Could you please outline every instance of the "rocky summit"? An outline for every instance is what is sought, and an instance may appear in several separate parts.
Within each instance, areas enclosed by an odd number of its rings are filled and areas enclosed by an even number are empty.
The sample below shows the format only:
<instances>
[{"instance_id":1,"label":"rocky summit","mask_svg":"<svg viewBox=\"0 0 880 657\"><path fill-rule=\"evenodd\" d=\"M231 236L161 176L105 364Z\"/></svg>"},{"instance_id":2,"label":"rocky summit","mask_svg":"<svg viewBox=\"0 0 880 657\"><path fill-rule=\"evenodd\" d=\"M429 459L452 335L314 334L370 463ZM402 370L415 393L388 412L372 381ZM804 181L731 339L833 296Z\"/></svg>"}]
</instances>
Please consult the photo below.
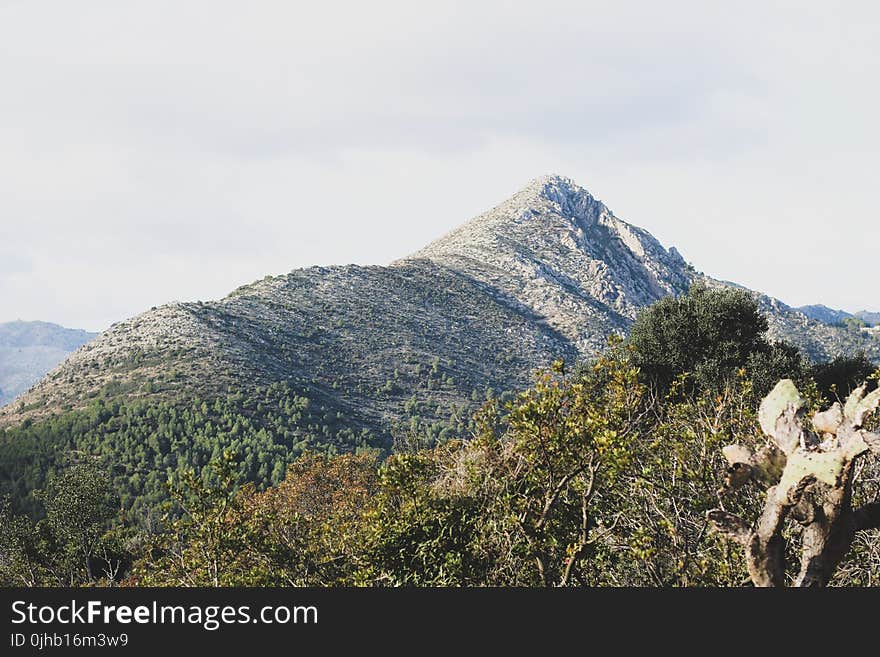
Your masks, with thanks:
<instances>
[{"instance_id":1,"label":"rocky summit","mask_svg":"<svg viewBox=\"0 0 880 657\"><path fill-rule=\"evenodd\" d=\"M521 307L561 333L584 355L602 348L611 332L624 330L640 309L667 295L684 293L694 278L693 272L674 248L667 250L648 233L617 218L607 207L569 179L553 176L537 179L512 198L396 264L401 265L423 258L473 279L489 295L512 307Z\"/></svg>"},{"instance_id":2,"label":"rocky summit","mask_svg":"<svg viewBox=\"0 0 880 657\"><path fill-rule=\"evenodd\" d=\"M550 176L537 179L512 197L413 254L384 267L340 266L301 269L243 286L219 301L167 304L117 324L71 355L33 388L0 413L0 425L11 426L88 406L95 399L132 401L210 399L281 384L310 402L312 431L317 424L371 434L373 443L388 446L393 433L410 431L471 410L492 391L516 389L528 383L535 368L548 365L554 358L582 359L602 348L611 334L624 333L640 310L667 295L679 295L697 281L712 286L734 285L712 279L697 271L673 248L666 248L646 231L617 218L609 208L567 177ZM770 321L772 337L788 339L817 360L860 349L880 361L880 341L869 332L820 323L770 297L755 293Z\"/></svg>"}]
</instances>

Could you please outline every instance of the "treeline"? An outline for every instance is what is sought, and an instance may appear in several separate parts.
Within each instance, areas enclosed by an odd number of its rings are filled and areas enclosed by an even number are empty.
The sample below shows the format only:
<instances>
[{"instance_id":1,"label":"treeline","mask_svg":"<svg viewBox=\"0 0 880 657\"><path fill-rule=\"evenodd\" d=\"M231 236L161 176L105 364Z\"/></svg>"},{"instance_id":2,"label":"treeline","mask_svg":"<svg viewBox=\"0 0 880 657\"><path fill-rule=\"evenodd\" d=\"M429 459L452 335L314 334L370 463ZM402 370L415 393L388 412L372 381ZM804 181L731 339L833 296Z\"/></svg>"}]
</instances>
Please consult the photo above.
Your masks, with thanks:
<instances>
[{"instance_id":1,"label":"treeline","mask_svg":"<svg viewBox=\"0 0 880 657\"><path fill-rule=\"evenodd\" d=\"M190 468L199 472L229 449L242 455L235 468L242 481L252 481L262 488L280 483L284 479L286 466L307 450L330 454L359 449L388 449L391 443L363 428L351 428L341 414L283 384L274 384L246 395L239 393L200 402L110 399L96 399L85 410L65 413L37 423L27 421L21 426L0 431L0 494L9 495L13 508L39 518L45 511L31 492L44 487L49 479L80 461L96 461L108 471L122 508L130 515L141 516L155 512L168 498L167 481L179 479Z\"/></svg>"},{"instance_id":2,"label":"treeline","mask_svg":"<svg viewBox=\"0 0 880 657\"><path fill-rule=\"evenodd\" d=\"M749 482L736 498L720 498L728 467L721 448L734 443L757 452L768 442L758 429L756 412L761 399L780 378L792 378L805 396L809 414L879 374L865 357L843 358L822 366L810 365L795 349L766 340L767 324L746 292L697 288L683 298L664 300L640 315L627 342L614 341L598 359L572 367L560 360L509 403L491 398L473 420L469 434L430 445L401 441L391 457L367 440L357 452L317 453L288 437L280 440L266 427L240 426L235 443L228 422L221 431L203 434L204 450L189 468L182 452L172 464L154 460L184 448L173 440L186 435L187 422L141 437L151 450L145 468L160 463L152 490L167 501L162 514L144 518L123 510L139 508L122 500L129 493L99 451L83 449L74 466L59 470L29 498L38 511L27 516L7 502L0 511L0 581L6 584L33 585L88 584L250 586L302 585L735 586L748 581L740 550L710 530L706 512L720 507L747 519L760 512L762 488ZM855 585L873 584L880 573L875 533L859 538L833 583ZM851 490L855 503L869 502L880 496L880 470L867 460ZM243 482L265 465L266 486ZM287 463L282 480L272 480L278 462ZM253 455L252 445L268 445L264 458ZM220 434L228 439L222 445L210 444Z\"/></svg>"},{"instance_id":3,"label":"treeline","mask_svg":"<svg viewBox=\"0 0 880 657\"><path fill-rule=\"evenodd\" d=\"M393 451L437 444L467 434L473 427L473 411L489 398L510 399L510 393L496 393L492 388L473 392L469 405L448 404L425 395L420 401L415 394L402 405L402 419L388 424L382 434L352 421L351 415L341 410L338 400L312 396L284 382L206 400L109 397L95 399L85 408L0 430L0 497L7 496L13 509L39 519L46 512L33 493L45 487L51 478L83 460L96 460L108 470L122 509L131 517L155 516L168 497L167 480L177 481L189 468L200 474L227 450L242 455L235 467L241 482L253 482L260 490L283 481L287 466L307 451L329 455L366 450L386 456ZM439 376L436 362L425 370L421 381L429 387Z\"/></svg>"}]
</instances>

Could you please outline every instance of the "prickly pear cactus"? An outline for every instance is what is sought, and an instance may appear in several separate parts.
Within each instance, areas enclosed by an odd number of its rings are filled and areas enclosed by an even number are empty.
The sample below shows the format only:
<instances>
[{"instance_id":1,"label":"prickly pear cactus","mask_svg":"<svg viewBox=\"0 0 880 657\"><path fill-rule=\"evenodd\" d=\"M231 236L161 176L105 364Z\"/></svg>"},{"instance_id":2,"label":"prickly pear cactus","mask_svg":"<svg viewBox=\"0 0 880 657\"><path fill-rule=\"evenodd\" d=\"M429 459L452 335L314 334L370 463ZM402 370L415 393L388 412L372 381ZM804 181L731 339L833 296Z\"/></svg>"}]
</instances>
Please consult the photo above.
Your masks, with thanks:
<instances>
[{"instance_id":1,"label":"prickly pear cactus","mask_svg":"<svg viewBox=\"0 0 880 657\"><path fill-rule=\"evenodd\" d=\"M857 531L880 526L880 504L870 504L858 509L851 509L852 474L855 461L869 452L880 455L880 435L863 429L864 420L880 405L880 388L866 395L867 385L856 388L843 405L838 403L814 416L809 426L805 426L805 402L791 379L779 382L761 403L758 416L761 429L769 440L764 448L756 452L740 445L730 445L721 450L730 465L722 492L729 493L753 479L768 486L765 505L761 515L752 526L739 517L722 510L709 511L709 518L716 530L744 547L751 579L757 586L780 586L786 583L785 545L782 532L785 521L790 518L803 526L800 571L793 582L798 586L826 585L839 562L848 550Z\"/></svg>"}]
</instances>

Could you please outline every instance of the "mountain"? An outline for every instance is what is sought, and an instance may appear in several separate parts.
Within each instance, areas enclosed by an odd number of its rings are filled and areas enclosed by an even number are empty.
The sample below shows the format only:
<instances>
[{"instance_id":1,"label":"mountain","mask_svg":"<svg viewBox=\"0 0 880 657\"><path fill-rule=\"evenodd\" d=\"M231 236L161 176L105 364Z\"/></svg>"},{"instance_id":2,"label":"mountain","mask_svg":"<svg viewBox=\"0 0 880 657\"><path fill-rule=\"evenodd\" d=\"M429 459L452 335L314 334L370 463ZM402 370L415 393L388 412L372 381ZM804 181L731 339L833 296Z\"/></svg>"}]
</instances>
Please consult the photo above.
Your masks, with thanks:
<instances>
[{"instance_id":1,"label":"mountain","mask_svg":"<svg viewBox=\"0 0 880 657\"><path fill-rule=\"evenodd\" d=\"M646 231L619 219L601 202L566 177L550 176L536 179L513 197L418 251L385 267L352 265L303 269L243 286L219 301L168 304L118 324L72 355L22 399L28 411L6 410L0 419L3 425L78 406L109 388L128 397L214 395L282 382L344 414L354 426L374 428L400 416L402 406L423 382L426 367L445 384L430 389L442 404L459 402L488 387L505 390L528 382L531 370L555 357L587 356L602 348L611 334L625 331L640 310L665 296L681 294L695 281L712 286L734 285L699 274L674 248L667 249ZM880 360L877 341L825 325L775 299L755 293L771 323L771 336L795 342L816 360L827 359L843 351L864 348Z\"/></svg>"},{"instance_id":2,"label":"mountain","mask_svg":"<svg viewBox=\"0 0 880 657\"><path fill-rule=\"evenodd\" d=\"M863 310L855 313L855 317L859 318L871 326L876 326L880 325L880 312L875 312L867 311Z\"/></svg>"},{"instance_id":3,"label":"mountain","mask_svg":"<svg viewBox=\"0 0 880 657\"><path fill-rule=\"evenodd\" d=\"M167 304L115 325L66 359L14 405L0 410L0 427L28 427L24 433L9 433L5 441L27 441L38 454L3 466L3 440L0 436L0 483L19 491L33 487L43 469L57 466L57 452L70 449L108 455L124 470L131 496L156 495L165 476L189 464L200 466L228 446L246 455L243 473L254 480L276 482L284 465L305 449L391 448L393 441L427 440L466 433L470 416L487 396L527 385L534 370L560 357L571 361L602 349L610 335L624 332L641 309L668 295L683 294L692 283L728 286L695 270L673 247L668 249L646 231L617 218L611 210L569 179L552 176L537 179L506 201L418 251L387 266L338 266L301 269L246 285L217 301ZM870 335L822 324L770 297L754 293L769 319L771 336L792 341L818 360L862 348L880 362L880 340Z\"/></svg>"},{"instance_id":4,"label":"mountain","mask_svg":"<svg viewBox=\"0 0 880 657\"><path fill-rule=\"evenodd\" d=\"M824 324L835 326L844 324L846 320L860 320L868 327L872 327L880 325L880 312L860 311L855 313L851 313L841 310L836 310L820 304L799 307L795 309L808 317Z\"/></svg>"},{"instance_id":5,"label":"mountain","mask_svg":"<svg viewBox=\"0 0 880 657\"><path fill-rule=\"evenodd\" d=\"M393 264L400 266L423 259L464 275L476 282L486 294L511 307L523 309L559 332L584 355L602 348L611 333L625 330L641 309L667 295L685 293L696 275L674 248L667 251L652 235L615 217L607 207L568 179L557 177L540 178L507 201L434 242L413 255Z\"/></svg>"},{"instance_id":6,"label":"mountain","mask_svg":"<svg viewBox=\"0 0 880 657\"><path fill-rule=\"evenodd\" d=\"M65 328L56 324L36 321L15 321L0 324L0 406L7 404L38 381L48 372L62 361L74 350L95 338L97 334L75 329Z\"/></svg>"},{"instance_id":7,"label":"mountain","mask_svg":"<svg viewBox=\"0 0 880 657\"><path fill-rule=\"evenodd\" d=\"M845 311L833 309L821 304L797 307L796 310L802 313L808 317L824 324L833 325L842 324L845 319L854 317L854 315Z\"/></svg>"},{"instance_id":8,"label":"mountain","mask_svg":"<svg viewBox=\"0 0 880 657\"><path fill-rule=\"evenodd\" d=\"M738 286L734 283L716 280L696 271L673 246L667 249L649 233L618 218L603 204L571 180L557 176L540 177L510 199L394 265L423 258L466 275L478 282L487 294L514 307L525 308L565 336L584 357L602 348L610 334L625 331L640 310L666 296L682 294L695 282L711 287ZM868 336L854 335L814 320L774 298L754 292L769 321L771 338L791 341L816 360L829 360L836 355L863 349L880 362L880 344Z\"/></svg>"}]
</instances>

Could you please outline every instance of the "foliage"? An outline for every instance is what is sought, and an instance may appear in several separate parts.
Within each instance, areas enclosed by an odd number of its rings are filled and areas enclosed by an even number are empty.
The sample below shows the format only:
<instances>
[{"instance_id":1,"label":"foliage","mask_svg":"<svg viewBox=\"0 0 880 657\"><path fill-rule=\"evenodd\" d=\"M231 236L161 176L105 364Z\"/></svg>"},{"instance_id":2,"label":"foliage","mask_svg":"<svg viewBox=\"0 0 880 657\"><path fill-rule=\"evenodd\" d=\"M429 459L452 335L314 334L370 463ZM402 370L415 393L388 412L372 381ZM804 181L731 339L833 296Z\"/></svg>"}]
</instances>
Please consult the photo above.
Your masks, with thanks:
<instances>
[{"instance_id":1,"label":"foliage","mask_svg":"<svg viewBox=\"0 0 880 657\"><path fill-rule=\"evenodd\" d=\"M36 545L38 537L32 523L25 517L13 513L9 498L0 498L0 584L20 586L36 586L43 581L43 569L40 563L40 556Z\"/></svg>"},{"instance_id":2,"label":"foliage","mask_svg":"<svg viewBox=\"0 0 880 657\"><path fill-rule=\"evenodd\" d=\"M756 388L768 387L782 376L801 377L803 365L802 360L796 349L788 345L773 346L766 338L768 324L749 291L731 288L711 289L695 284L684 297L667 297L640 313L630 331L629 342L633 350L633 362L640 369L645 380L664 392L683 374L690 374L690 383L685 390L714 392L724 387L737 370L744 367L753 374Z\"/></svg>"},{"instance_id":3,"label":"foliage","mask_svg":"<svg viewBox=\"0 0 880 657\"><path fill-rule=\"evenodd\" d=\"M284 385L271 385L250 395L235 393L211 400L178 401L96 400L86 410L70 412L47 420L0 431L0 493L11 495L15 508L37 517L42 510L30 491L43 487L48 478L66 469L71 458L85 453L97 458L112 472L113 483L128 514L148 520L168 498L166 480L179 478L191 468L198 474L227 450L245 455L235 464L239 478L256 483L260 489L283 481L286 467L307 449L326 453L386 446L367 431L356 431L319 404Z\"/></svg>"},{"instance_id":4,"label":"foliage","mask_svg":"<svg viewBox=\"0 0 880 657\"><path fill-rule=\"evenodd\" d=\"M751 353L743 368L736 372L736 378L740 378L745 374L750 381L752 396L757 400L766 395L779 380L789 378L797 381L802 385L809 385L810 373L809 363L793 345L783 342L775 342L769 344L765 350ZM722 387L736 384L728 376Z\"/></svg>"},{"instance_id":5,"label":"foliage","mask_svg":"<svg viewBox=\"0 0 880 657\"><path fill-rule=\"evenodd\" d=\"M183 472L178 483L168 482L171 497L183 511L147 550L145 557L135 568L134 580L142 585L209 586L235 585L235 565L243 547L247 544L247 529L242 521L238 496L234 454L227 450L221 457L212 461L202 478L192 469Z\"/></svg>"},{"instance_id":6,"label":"foliage","mask_svg":"<svg viewBox=\"0 0 880 657\"><path fill-rule=\"evenodd\" d=\"M379 480L380 490L374 505L364 516L364 554L357 578L358 583L399 586L450 586L489 583L488 574L493 556L484 553L479 537L480 499L473 495L444 495L434 490L433 483L462 447L459 443L451 442L428 450L394 455L382 467Z\"/></svg>"},{"instance_id":7,"label":"foliage","mask_svg":"<svg viewBox=\"0 0 880 657\"><path fill-rule=\"evenodd\" d=\"M732 443L755 454L766 444L755 420L760 398L783 376L795 377L810 414L869 367L862 357L810 368L794 347L765 340L765 325L750 297L737 291L694 288L686 298L664 301L646 314L630 342L613 340L603 355L571 367L560 359L519 394L473 389L469 404L483 408L475 415L447 394L451 369L438 358L417 365L418 392L395 371L384 386L405 397L402 421L382 437L357 428L352 419L292 386L278 385L199 400L95 399L89 407L0 432L0 490L10 495L0 505L0 584L46 585L347 586L732 586L748 579L739 550L709 530L706 512L721 505L720 491L732 475L721 448ZM880 557L874 535L859 536L833 584L866 584L880 579ZM853 501L863 506L880 500L877 465L859 463ZM746 495L723 501L727 513L754 518L762 501L754 482L745 482ZM865 427L876 432L878 419L872 417Z\"/></svg>"},{"instance_id":8,"label":"foliage","mask_svg":"<svg viewBox=\"0 0 880 657\"><path fill-rule=\"evenodd\" d=\"M94 579L91 563L109 522L116 514L118 502L113 494L110 480L104 471L91 462L85 462L74 466L50 480L49 488L41 495L45 503L47 524L73 561L78 557L82 558L89 582Z\"/></svg>"},{"instance_id":9,"label":"foliage","mask_svg":"<svg viewBox=\"0 0 880 657\"><path fill-rule=\"evenodd\" d=\"M876 370L876 366L872 363L864 353L859 353L853 356L838 356L829 362L816 364L810 369L810 374L821 392L828 400L844 399L860 384L867 379Z\"/></svg>"},{"instance_id":10,"label":"foliage","mask_svg":"<svg viewBox=\"0 0 880 657\"><path fill-rule=\"evenodd\" d=\"M256 562L263 564L271 582L292 586L326 586L351 583L361 554L363 512L370 507L379 488L376 455L371 453L330 456L306 453L290 466L284 482L261 493L250 489L242 502L243 513L253 528L254 539L248 550Z\"/></svg>"},{"instance_id":11,"label":"foliage","mask_svg":"<svg viewBox=\"0 0 880 657\"><path fill-rule=\"evenodd\" d=\"M561 585L597 582L596 562L588 558L602 551L601 541L615 522L615 486L630 463L629 446L638 434L643 388L636 382L637 374L618 349L597 360L586 376L568 377L561 361L552 370L539 376L534 386L508 405L506 417L499 417L497 404L489 404L482 412L479 431L472 441L392 458L382 470L383 488L370 521L366 578L380 583L427 585Z\"/></svg>"},{"instance_id":12,"label":"foliage","mask_svg":"<svg viewBox=\"0 0 880 657\"><path fill-rule=\"evenodd\" d=\"M118 520L118 502L107 475L91 461L75 465L51 479L46 490L36 491L36 497L45 504L45 518L37 522L14 512L7 497L0 505L0 584L72 586L102 582L111 583L115 581L126 557L120 550L120 535L113 526Z\"/></svg>"},{"instance_id":13,"label":"foliage","mask_svg":"<svg viewBox=\"0 0 880 657\"><path fill-rule=\"evenodd\" d=\"M361 514L374 493L376 478L375 458L370 455L343 455L333 458L312 454L303 455L291 468L284 482L264 492L257 491L249 484L237 490L234 454L227 452L210 465L211 475L206 482L190 470L182 477L180 485L171 485L172 497L183 513L173 520L168 530L156 536L135 568L129 583L147 586L290 586L343 584L350 579L355 558Z\"/></svg>"},{"instance_id":14,"label":"foliage","mask_svg":"<svg viewBox=\"0 0 880 657\"><path fill-rule=\"evenodd\" d=\"M741 373L716 394L686 394L680 390L684 377L672 386L666 399L655 405L652 425L634 455L634 465L627 478L628 494L624 500L625 508L616 538L628 559L621 560L621 567L614 573L612 583L642 586L714 586L737 585L745 579L745 571L725 543L707 531L706 511L717 505L720 474L725 465L719 450L721 445L731 441L753 445L756 439L754 428L754 396L751 382Z\"/></svg>"}]
</instances>

